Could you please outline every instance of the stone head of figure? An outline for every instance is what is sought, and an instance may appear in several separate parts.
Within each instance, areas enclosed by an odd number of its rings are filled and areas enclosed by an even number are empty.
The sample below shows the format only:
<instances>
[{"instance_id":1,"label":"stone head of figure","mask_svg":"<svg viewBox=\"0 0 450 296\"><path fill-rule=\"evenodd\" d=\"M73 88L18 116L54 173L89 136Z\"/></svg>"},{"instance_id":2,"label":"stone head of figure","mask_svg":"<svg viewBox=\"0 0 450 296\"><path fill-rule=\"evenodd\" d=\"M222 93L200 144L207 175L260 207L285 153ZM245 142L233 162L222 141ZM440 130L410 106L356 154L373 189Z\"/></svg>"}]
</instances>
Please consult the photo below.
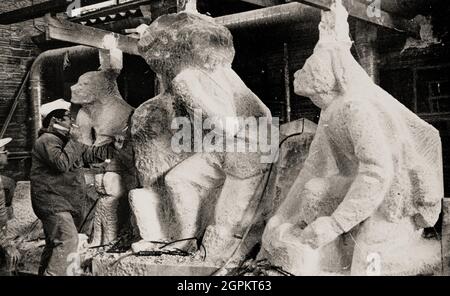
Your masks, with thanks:
<instances>
[{"instance_id":1,"label":"stone head of figure","mask_svg":"<svg viewBox=\"0 0 450 296\"><path fill-rule=\"evenodd\" d=\"M231 33L223 26L217 24L209 17L191 13L183 12L182 13L165 15L160 17L149 26L142 35L139 45L139 51L141 55L155 72L170 81L181 71L188 67L195 67L210 70L215 68L219 65L224 64L231 65L234 55L233 39Z\"/></svg>"},{"instance_id":2,"label":"stone head of figure","mask_svg":"<svg viewBox=\"0 0 450 296\"><path fill-rule=\"evenodd\" d=\"M119 94L118 86L116 80L119 74L115 71L94 71L92 72L88 72L79 77L78 83L72 86L71 89L72 97L71 101L72 103L81 105L93 103L93 102L107 98L108 96L115 95Z\"/></svg>"},{"instance_id":3,"label":"stone head of figure","mask_svg":"<svg viewBox=\"0 0 450 296\"><path fill-rule=\"evenodd\" d=\"M319 44L314 51L313 55L307 59L303 68L295 73L294 88L295 93L299 95L308 97L320 108L326 108L334 99L351 94L361 96L367 90L375 85L372 80L365 71L358 63L352 55L348 45L337 44L332 45L327 44L323 45Z\"/></svg>"},{"instance_id":4,"label":"stone head of figure","mask_svg":"<svg viewBox=\"0 0 450 296\"><path fill-rule=\"evenodd\" d=\"M350 51L346 48L318 46L315 50L312 56L308 58L303 67L295 73L294 88L295 93L299 95L309 97L319 108L324 108L331 102L325 101L331 99L330 95L340 95L347 90L347 82L350 78L349 65L346 61L351 57Z\"/></svg>"}]
</instances>

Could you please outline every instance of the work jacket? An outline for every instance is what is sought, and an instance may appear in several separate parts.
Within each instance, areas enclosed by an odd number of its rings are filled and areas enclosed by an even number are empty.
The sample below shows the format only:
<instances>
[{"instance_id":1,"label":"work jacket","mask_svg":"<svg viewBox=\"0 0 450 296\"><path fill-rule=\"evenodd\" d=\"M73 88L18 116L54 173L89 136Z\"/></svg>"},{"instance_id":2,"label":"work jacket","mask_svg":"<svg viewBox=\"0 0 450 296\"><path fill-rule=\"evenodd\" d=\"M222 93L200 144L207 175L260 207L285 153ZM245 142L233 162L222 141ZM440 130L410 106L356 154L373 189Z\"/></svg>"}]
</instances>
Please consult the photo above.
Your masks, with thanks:
<instances>
[{"instance_id":1,"label":"work jacket","mask_svg":"<svg viewBox=\"0 0 450 296\"><path fill-rule=\"evenodd\" d=\"M86 197L86 185L83 170L84 165L90 163L102 162L113 157L115 150L112 146L108 145L97 147L90 147L67 137L57 131L49 131L43 130L40 137L37 139L32 152L32 163L30 179L31 181L31 192L33 209L38 218L42 219L49 215L61 212L70 212L74 218L76 224L83 219L82 207Z\"/></svg>"}]
</instances>

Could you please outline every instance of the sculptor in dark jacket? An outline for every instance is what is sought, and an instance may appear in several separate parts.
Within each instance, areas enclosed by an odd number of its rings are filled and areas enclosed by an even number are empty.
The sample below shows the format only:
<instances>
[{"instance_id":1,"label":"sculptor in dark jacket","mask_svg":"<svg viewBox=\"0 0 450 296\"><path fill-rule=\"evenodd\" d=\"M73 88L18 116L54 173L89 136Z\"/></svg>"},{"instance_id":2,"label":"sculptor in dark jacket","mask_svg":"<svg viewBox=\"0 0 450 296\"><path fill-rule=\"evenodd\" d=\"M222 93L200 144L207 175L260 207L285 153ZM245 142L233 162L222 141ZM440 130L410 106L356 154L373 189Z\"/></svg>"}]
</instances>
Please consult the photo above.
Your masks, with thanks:
<instances>
[{"instance_id":1,"label":"sculptor in dark jacket","mask_svg":"<svg viewBox=\"0 0 450 296\"><path fill-rule=\"evenodd\" d=\"M79 128L74 127L71 123L70 112L59 109L49 114L44 121L43 126L47 128L42 130L36 142L32 153L31 186L32 205L35 213L42 222L46 241L42 255L38 274L50 276L79 275L81 269L73 264L74 260L78 255L78 234L84 219L83 207L87 198L87 189L84 178L83 165L91 163L99 163L114 156L116 150L112 144L99 147L93 147L87 146L77 141L81 137ZM50 124L47 119L51 119Z\"/></svg>"},{"instance_id":2,"label":"sculptor in dark jacket","mask_svg":"<svg viewBox=\"0 0 450 296\"><path fill-rule=\"evenodd\" d=\"M36 141L32 155L31 180L31 192L33 209L37 216L41 219L60 212L70 212L74 219L75 224L79 225L83 219L82 206L86 197L86 185L82 168L85 164L102 162L106 159L112 158L114 150L110 146L90 147L69 138L58 130L49 131L42 130L41 135Z\"/></svg>"}]
</instances>

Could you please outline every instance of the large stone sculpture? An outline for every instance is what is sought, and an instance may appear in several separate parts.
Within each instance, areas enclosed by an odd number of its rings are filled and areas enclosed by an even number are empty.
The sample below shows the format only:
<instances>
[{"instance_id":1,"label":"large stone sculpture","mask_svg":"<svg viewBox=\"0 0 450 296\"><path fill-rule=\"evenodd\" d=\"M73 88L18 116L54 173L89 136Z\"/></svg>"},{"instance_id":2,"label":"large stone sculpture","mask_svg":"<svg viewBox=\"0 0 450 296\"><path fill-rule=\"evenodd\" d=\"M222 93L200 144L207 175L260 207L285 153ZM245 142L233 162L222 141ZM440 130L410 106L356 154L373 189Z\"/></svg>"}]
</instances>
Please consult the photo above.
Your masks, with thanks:
<instances>
[{"instance_id":1,"label":"large stone sculpture","mask_svg":"<svg viewBox=\"0 0 450 296\"><path fill-rule=\"evenodd\" d=\"M423 228L434 226L440 213L443 188L441 144L438 131L419 118L373 82L351 55L346 10L338 0L330 12L323 12L320 27L320 40L313 54L306 62L303 68L295 74L295 92L307 96L322 110L319 124L305 164L286 199L269 222L264 232L262 250L259 255L297 275L314 274L343 270L343 266L351 264L351 275L380 274L416 274L433 271L433 264L440 262L438 243L425 240L422 236Z\"/></svg>"},{"instance_id":2,"label":"large stone sculpture","mask_svg":"<svg viewBox=\"0 0 450 296\"><path fill-rule=\"evenodd\" d=\"M95 145L99 146L113 141L116 136L126 136L129 131L129 124L133 109L121 97L116 80L119 71L113 70L103 70L101 71L89 72L81 76L77 84L72 87L72 103L82 106L77 115L76 123L80 126L82 133L82 142L88 145ZM89 178L90 183L95 184L95 188L101 197L97 204L95 211L93 232L91 240L92 245L103 245L114 241L118 236L121 229L129 220L130 214L126 212L129 208L127 200L128 191L136 187L136 176L132 148L128 142L113 159L101 166L96 175Z\"/></svg>"},{"instance_id":3,"label":"large stone sculpture","mask_svg":"<svg viewBox=\"0 0 450 296\"><path fill-rule=\"evenodd\" d=\"M137 108L133 118L132 135L137 167L143 189L133 190L130 194L130 202L143 240L133 245L134 251L158 248L162 244L152 243L203 236L203 244L207 250L207 259L216 262L226 259L230 255L249 223L248 218L256 206L254 201L258 199L258 190L268 166L262 161L260 150L252 152L235 152L225 151L220 139L231 139L233 143L246 145L253 140L261 144L254 134L242 135L243 121L238 119L254 118L258 128L271 128L271 115L269 110L247 87L231 68L234 52L231 34L225 27L215 24L213 19L199 14L183 12L160 17L147 28L140 41L139 48L141 54L160 78L163 89L162 93ZM208 135L219 136L210 142L219 149L212 151L205 150L205 145L196 145L196 139L204 142ZM195 240L189 240L171 246L186 250L195 250L197 246ZM186 131L183 149L176 148L181 130ZM189 125L188 129L177 130L176 118ZM205 123L207 131L200 130L204 119ZM191 123L201 125L189 128ZM267 120L256 121L263 118Z\"/></svg>"}]
</instances>

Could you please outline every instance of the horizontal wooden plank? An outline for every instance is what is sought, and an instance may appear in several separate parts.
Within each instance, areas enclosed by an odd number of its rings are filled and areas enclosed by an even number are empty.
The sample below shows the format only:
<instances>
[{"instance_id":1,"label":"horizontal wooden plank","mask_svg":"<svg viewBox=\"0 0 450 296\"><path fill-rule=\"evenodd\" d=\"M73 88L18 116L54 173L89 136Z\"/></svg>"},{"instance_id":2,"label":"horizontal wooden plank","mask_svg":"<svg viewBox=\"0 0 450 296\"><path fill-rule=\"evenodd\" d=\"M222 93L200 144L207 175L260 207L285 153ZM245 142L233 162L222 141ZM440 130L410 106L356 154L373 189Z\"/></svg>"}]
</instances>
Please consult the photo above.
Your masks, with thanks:
<instances>
[{"instance_id":1,"label":"horizontal wooden plank","mask_svg":"<svg viewBox=\"0 0 450 296\"><path fill-rule=\"evenodd\" d=\"M101 49L109 49L108 44L103 41L106 39L116 40L117 48L126 53L134 55L138 55L138 40L127 36L103 30L82 25L56 18L47 15L45 19L47 24L47 33L49 38L56 40L64 41L93 47Z\"/></svg>"}]
</instances>

